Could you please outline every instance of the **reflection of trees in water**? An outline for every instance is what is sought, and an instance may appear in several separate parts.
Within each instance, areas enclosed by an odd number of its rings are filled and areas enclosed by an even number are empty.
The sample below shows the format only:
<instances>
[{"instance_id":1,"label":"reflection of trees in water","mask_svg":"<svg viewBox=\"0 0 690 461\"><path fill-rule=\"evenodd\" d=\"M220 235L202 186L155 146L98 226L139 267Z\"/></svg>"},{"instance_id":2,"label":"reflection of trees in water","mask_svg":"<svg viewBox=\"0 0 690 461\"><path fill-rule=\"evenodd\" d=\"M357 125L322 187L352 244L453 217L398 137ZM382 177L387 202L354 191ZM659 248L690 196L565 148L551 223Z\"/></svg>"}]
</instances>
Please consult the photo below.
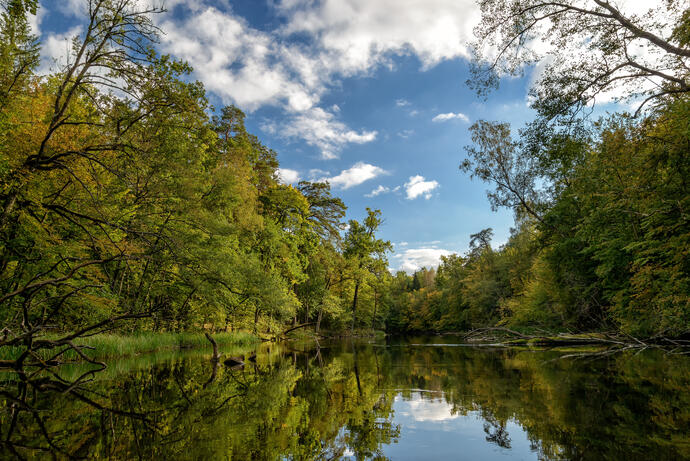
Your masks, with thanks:
<instances>
[{"instance_id":1,"label":"reflection of trees in water","mask_svg":"<svg viewBox=\"0 0 690 461\"><path fill-rule=\"evenodd\" d=\"M511 441L507 430L505 421L498 421L489 414L483 415L485 419L483 426L484 431L487 435L485 438L487 442L493 443L502 448L511 449Z\"/></svg>"},{"instance_id":2,"label":"reflection of trees in water","mask_svg":"<svg viewBox=\"0 0 690 461\"><path fill-rule=\"evenodd\" d=\"M89 385L103 368L99 367L85 372L73 379L64 379L55 369L41 368L33 371L19 370L10 374L6 373L0 385L0 394L3 399L0 433L4 450L19 459L40 454L51 453L69 458L80 457L78 447L72 439L73 434L65 430L51 407L56 402L67 399L74 403L71 407L78 406L103 416L108 415L112 425L113 417L125 418L138 421L141 425L152 431L156 428L146 412L138 411L131 407L112 407L100 401L98 393L90 389ZM75 415L62 413L62 417L70 418Z\"/></svg>"},{"instance_id":3,"label":"reflection of trees in water","mask_svg":"<svg viewBox=\"0 0 690 461\"><path fill-rule=\"evenodd\" d=\"M390 348L393 365L390 370L391 380L397 388L419 388L443 391L444 397L457 415L478 411L485 421L487 441L500 445L509 440L505 427L508 421L514 421L526 431L530 443L541 459L649 459L650 453L658 460L690 459L690 449L686 434L690 433L690 359L672 355L659 350L595 358L591 360L556 359L560 353L509 349L495 350L455 347L417 347L413 348Z\"/></svg>"},{"instance_id":4,"label":"reflection of trees in water","mask_svg":"<svg viewBox=\"0 0 690 461\"><path fill-rule=\"evenodd\" d=\"M259 354L256 362L235 370L196 356L114 374L110 369L96 373L25 373L4 374L1 389L3 402L0 424L4 452L14 457L41 458L52 452L59 457L203 459L336 459L351 453L358 459L384 459L382 445L396 441L401 431L392 421L392 402L401 389L434 389L433 398L443 397L456 414L480 414L488 442L508 450L512 447L506 424L512 420L525 429L532 447L542 459L643 459L652 452L657 460L688 458L687 434L690 429L690 377L687 358L648 354L613 357L592 362L553 360L554 354L457 348L389 348L338 344L315 351L284 350L275 346L271 353Z\"/></svg>"},{"instance_id":5,"label":"reflection of trees in water","mask_svg":"<svg viewBox=\"0 0 690 461\"><path fill-rule=\"evenodd\" d=\"M216 365L202 358L181 360L109 378L93 373L86 379L77 379L73 387L54 372L28 381L18 375L2 382L3 411L0 418L4 451L17 458L42 458L47 452L61 457L116 458L148 457L174 459L212 459L227 456L233 459L328 459L340 457L348 448L365 457L377 456L381 443L392 441L399 431L390 421L392 398L380 395L376 386L375 368L366 363L365 369L358 372L361 382L357 388L353 356L337 358L321 365L321 354L294 352L287 354L260 355L256 363L238 370Z\"/></svg>"}]
</instances>

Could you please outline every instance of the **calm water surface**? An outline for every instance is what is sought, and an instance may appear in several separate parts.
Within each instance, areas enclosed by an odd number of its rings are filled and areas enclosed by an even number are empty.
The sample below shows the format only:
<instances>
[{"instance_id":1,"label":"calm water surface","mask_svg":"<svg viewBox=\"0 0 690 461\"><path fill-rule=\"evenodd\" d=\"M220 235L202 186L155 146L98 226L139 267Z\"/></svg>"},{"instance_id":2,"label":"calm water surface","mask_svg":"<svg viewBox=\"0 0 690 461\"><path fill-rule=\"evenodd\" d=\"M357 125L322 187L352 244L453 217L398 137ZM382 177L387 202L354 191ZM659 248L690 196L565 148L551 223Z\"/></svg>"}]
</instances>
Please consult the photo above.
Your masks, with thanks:
<instances>
[{"instance_id":1,"label":"calm water surface","mask_svg":"<svg viewBox=\"0 0 690 461\"><path fill-rule=\"evenodd\" d=\"M65 393L65 386L87 371L82 367L63 368L58 376L29 376L22 379L14 374L0 373L0 429L2 458L57 459L80 457L91 459L309 460L313 459L472 460L690 460L690 357L651 350L592 358L566 357L575 351L543 351L463 346L446 337L366 342L323 343L319 346L263 344L259 349L256 362L235 370L222 364L215 367L203 352L144 357L113 362L91 380Z\"/></svg>"}]
</instances>

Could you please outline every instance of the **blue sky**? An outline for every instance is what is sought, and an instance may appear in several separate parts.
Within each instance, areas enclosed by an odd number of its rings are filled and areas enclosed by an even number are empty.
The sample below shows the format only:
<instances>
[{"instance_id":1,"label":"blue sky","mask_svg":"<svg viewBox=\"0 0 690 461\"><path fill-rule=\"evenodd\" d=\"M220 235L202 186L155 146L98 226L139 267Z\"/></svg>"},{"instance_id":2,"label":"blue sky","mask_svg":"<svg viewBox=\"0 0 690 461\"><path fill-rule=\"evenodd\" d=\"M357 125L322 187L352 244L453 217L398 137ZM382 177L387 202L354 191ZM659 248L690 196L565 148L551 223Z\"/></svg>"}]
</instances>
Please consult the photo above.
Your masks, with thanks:
<instances>
[{"instance_id":1,"label":"blue sky","mask_svg":"<svg viewBox=\"0 0 690 461\"><path fill-rule=\"evenodd\" d=\"M457 169L464 156L464 146L470 143L468 128L477 119L508 121L519 127L534 116L525 103L531 76L503 81L500 90L481 101L464 83L468 77L468 46L479 11L472 0L205 0L167 0L167 12L153 18L164 31L159 50L188 61L195 69L193 77L203 82L215 107L234 103L247 113L246 127L277 152L284 181L329 179L335 192L348 205L348 219L362 219L366 207L381 209L385 220L379 236L393 242L396 252L389 258L392 269L412 270L436 264L440 254L467 251L469 235L487 227L494 228L496 245L507 241L513 214L506 210L492 213L484 193L488 185L472 180ZM80 0L57 2L44 0L35 25L44 43L44 71L55 65L49 57L62 56L68 48L68 38L80 32Z\"/></svg>"}]
</instances>

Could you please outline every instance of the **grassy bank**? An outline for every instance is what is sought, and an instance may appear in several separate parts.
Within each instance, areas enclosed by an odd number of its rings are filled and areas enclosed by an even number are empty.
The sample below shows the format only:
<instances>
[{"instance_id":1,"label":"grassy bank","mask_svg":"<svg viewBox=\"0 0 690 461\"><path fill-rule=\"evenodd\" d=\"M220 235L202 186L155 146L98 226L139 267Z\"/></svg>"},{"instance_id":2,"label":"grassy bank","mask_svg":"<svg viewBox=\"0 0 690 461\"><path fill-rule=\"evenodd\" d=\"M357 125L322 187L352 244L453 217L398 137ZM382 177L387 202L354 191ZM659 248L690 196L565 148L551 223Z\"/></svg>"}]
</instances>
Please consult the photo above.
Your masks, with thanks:
<instances>
[{"instance_id":1,"label":"grassy bank","mask_svg":"<svg viewBox=\"0 0 690 461\"><path fill-rule=\"evenodd\" d=\"M83 350L86 355L95 359L100 359L131 356L158 351L197 348L210 348L210 344L202 332L184 332L180 333L164 332L148 332L131 335L101 334L75 341L76 344L94 348ZM242 332L229 332L227 333L217 333L212 336L220 347L250 346L259 342L258 338L248 333ZM14 360L23 352L23 347L0 348L0 359L7 360ZM78 355L73 351L68 351L62 356L63 360L79 360Z\"/></svg>"}]
</instances>

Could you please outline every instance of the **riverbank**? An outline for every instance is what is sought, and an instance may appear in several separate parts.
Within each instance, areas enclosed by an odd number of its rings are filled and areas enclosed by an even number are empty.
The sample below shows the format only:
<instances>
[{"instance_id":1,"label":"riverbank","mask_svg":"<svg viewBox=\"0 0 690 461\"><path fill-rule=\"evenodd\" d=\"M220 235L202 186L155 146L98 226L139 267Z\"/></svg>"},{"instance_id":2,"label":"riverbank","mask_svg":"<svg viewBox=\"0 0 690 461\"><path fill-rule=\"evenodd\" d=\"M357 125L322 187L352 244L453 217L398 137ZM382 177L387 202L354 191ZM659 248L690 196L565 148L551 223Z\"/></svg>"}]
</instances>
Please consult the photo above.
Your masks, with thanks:
<instances>
[{"instance_id":1,"label":"riverbank","mask_svg":"<svg viewBox=\"0 0 690 461\"><path fill-rule=\"evenodd\" d=\"M384 330L379 330L362 328L353 330L348 329L344 330L322 330L317 333L310 329L305 329L295 330L283 335L285 339L296 340L328 339L366 338L377 339L383 339L388 335Z\"/></svg>"},{"instance_id":2,"label":"riverbank","mask_svg":"<svg viewBox=\"0 0 690 461\"><path fill-rule=\"evenodd\" d=\"M105 333L79 339L75 343L84 347L83 351L86 356L95 360L118 357L125 357L160 351L199 348L209 348L210 344L202 332L147 332L130 335L125 335ZM212 335L219 347L236 346L251 346L260 342L259 338L249 333L243 332L223 332ZM25 349L21 346L0 348L0 360L16 360ZM62 356L62 360L81 360L77 353L70 349Z\"/></svg>"}]
</instances>

